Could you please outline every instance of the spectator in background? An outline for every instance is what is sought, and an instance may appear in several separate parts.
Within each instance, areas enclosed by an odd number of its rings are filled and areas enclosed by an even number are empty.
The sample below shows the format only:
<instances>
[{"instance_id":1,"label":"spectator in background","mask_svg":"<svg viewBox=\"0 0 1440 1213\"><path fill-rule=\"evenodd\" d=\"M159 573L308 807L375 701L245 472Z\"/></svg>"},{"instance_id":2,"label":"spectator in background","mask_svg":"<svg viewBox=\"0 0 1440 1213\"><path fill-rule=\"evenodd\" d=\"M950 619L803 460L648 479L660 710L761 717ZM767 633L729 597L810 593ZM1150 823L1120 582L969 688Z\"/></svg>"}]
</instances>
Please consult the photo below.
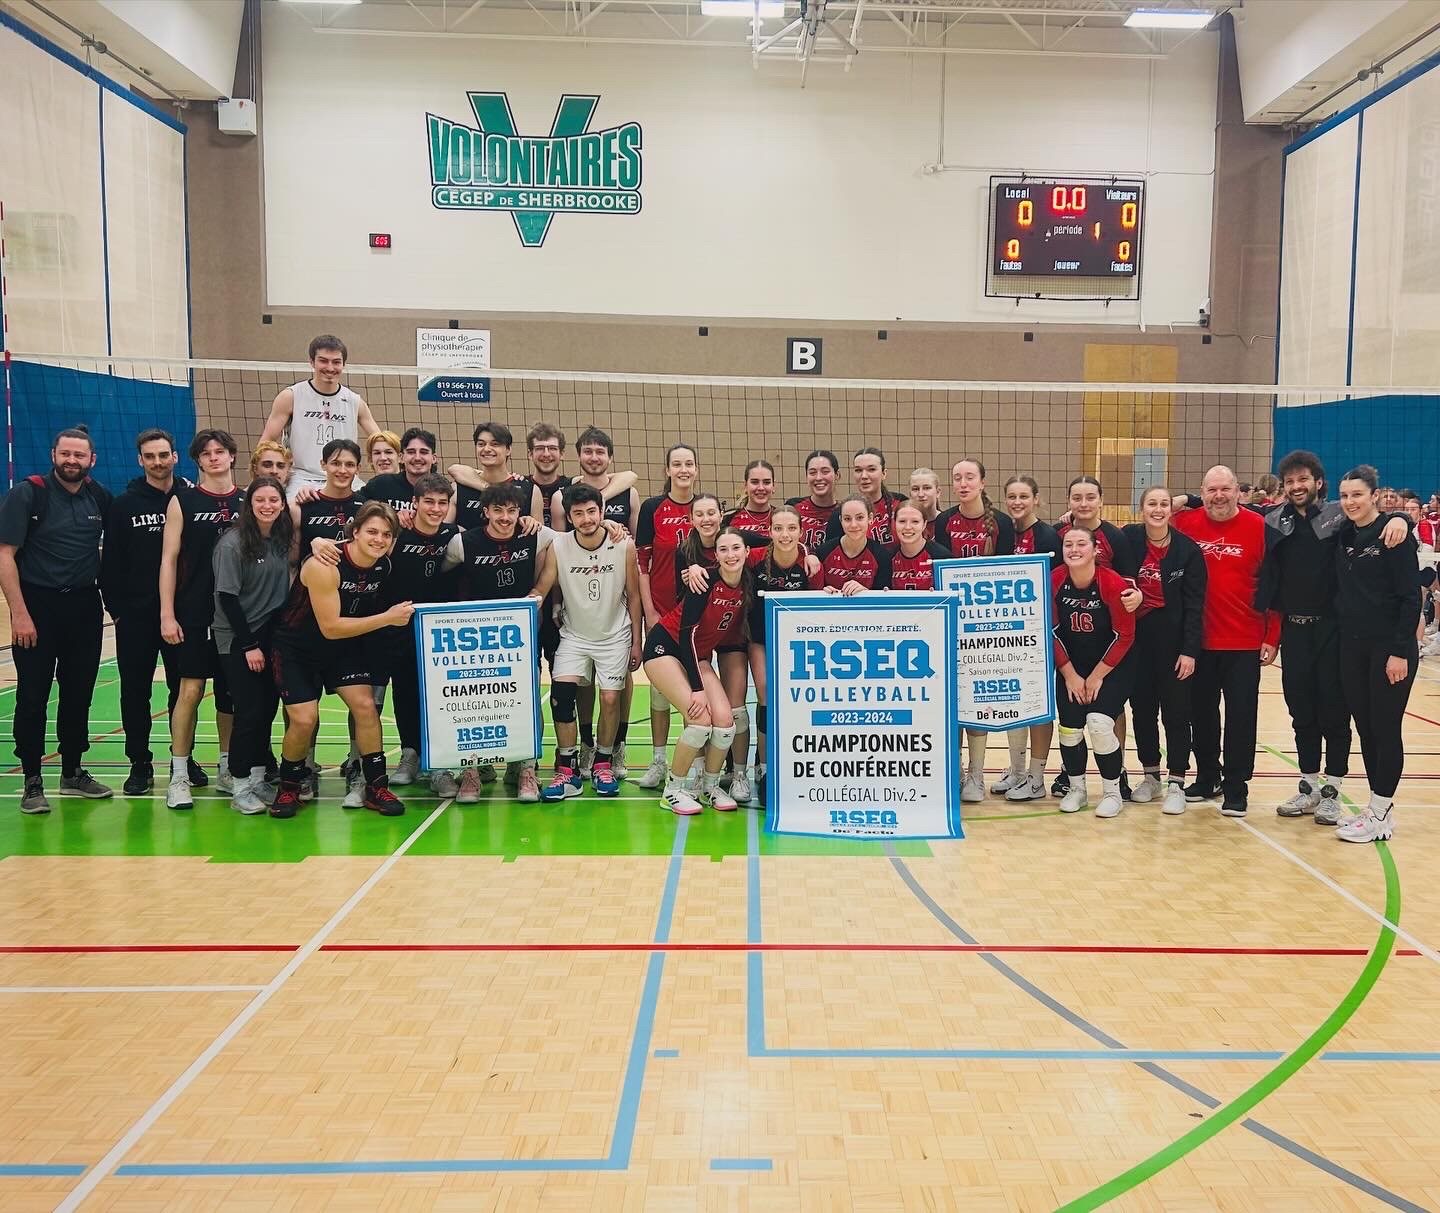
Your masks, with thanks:
<instances>
[{"instance_id":1,"label":"spectator in background","mask_svg":"<svg viewBox=\"0 0 1440 1213\"><path fill-rule=\"evenodd\" d=\"M1394 487L1385 486L1378 489L1378 507L1381 513L1388 514L1400 512L1402 508L1401 495Z\"/></svg>"}]
</instances>

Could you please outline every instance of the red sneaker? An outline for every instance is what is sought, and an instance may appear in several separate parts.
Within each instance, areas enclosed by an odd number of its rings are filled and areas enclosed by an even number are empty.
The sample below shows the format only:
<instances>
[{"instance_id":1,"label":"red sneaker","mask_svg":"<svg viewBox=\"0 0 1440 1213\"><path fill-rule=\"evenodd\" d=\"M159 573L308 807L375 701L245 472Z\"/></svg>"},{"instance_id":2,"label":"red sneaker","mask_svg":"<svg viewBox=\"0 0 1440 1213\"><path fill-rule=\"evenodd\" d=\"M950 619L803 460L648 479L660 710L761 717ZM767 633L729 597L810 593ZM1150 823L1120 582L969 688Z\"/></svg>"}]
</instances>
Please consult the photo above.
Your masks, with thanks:
<instances>
[{"instance_id":1,"label":"red sneaker","mask_svg":"<svg viewBox=\"0 0 1440 1213\"><path fill-rule=\"evenodd\" d=\"M301 803L299 788L282 785L268 811L269 815L276 818L294 818Z\"/></svg>"},{"instance_id":2,"label":"red sneaker","mask_svg":"<svg viewBox=\"0 0 1440 1213\"><path fill-rule=\"evenodd\" d=\"M364 799L364 807L387 817L399 816L405 813L405 806L387 786L366 785Z\"/></svg>"}]
</instances>

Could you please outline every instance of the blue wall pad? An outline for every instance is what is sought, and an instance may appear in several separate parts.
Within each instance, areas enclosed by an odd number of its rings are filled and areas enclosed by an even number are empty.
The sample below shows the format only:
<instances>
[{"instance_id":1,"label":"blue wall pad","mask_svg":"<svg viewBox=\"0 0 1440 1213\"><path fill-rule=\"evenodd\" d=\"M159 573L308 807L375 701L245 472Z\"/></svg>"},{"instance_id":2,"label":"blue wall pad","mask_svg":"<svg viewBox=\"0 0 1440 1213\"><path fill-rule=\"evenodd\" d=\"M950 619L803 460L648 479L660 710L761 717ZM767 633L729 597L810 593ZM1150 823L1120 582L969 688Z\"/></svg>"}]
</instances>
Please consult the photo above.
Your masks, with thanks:
<instances>
[{"instance_id":1,"label":"blue wall pad","mask_svg":"<svg viewBox=\"0 0 1440 1213\"><path fill-rule=\"evenodd\" d=\"M11 368L16 479L51 469L50 448L57 431L81 423L88 425L96 443L98 461L93 476L116 493L130 480L140 474L133 441L142 428L161 427L174 435L181 454L180 472L193 478L195 468L184 452L196 428L193 388L86 371L15 361Z\"/></svg>"},{"instance_id":2,"label":"blue wall pad","mask_svg":"<svg viewBox=\"0 0 1440 1213\"><path fill-rule=\"evenodd\" d=\"M1425 497L1440 486L1440 427L1435 426L1436 398L1427 396L1385 395L1362 399L1343 400L1274 409L1274 465L1292 449L1307 449L1318 455L1328 474L1327 496L1336 500L1340 476L1360 462L1372 463L1378 470L1382 483L1397 488L1411 488Z\"/></svg>"}]
</instances>

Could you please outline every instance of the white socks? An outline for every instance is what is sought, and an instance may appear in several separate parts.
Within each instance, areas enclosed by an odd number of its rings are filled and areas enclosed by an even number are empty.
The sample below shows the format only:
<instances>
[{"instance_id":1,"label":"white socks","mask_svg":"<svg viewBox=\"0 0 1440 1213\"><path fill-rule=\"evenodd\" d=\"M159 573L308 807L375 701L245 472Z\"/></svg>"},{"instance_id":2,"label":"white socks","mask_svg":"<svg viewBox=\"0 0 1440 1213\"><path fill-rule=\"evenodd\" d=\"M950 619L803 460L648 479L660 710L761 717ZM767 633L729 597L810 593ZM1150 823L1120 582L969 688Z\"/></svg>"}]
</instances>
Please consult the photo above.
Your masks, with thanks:
<instances>
[{"instance_id":1,"label":"white socks","mask_svg":"<svg viewBox=\"0 0 1440 1213\"><path fill-rule=\"evenodd\" d=\"M183 778L188 779L188 770L189 756L176 756L172 755L171 764L171 779L178 779Z\"/></svg>"}]
</instances>

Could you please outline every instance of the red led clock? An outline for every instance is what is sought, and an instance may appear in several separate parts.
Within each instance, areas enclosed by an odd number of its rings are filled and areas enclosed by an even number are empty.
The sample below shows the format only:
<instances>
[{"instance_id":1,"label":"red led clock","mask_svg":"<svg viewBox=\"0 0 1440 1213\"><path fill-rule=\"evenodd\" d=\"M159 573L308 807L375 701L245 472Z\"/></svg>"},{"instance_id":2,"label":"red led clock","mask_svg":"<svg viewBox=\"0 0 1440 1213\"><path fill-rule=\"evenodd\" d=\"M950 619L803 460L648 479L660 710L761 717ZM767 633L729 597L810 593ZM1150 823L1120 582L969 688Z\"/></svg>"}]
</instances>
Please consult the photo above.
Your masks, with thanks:
<instances>
[{"instance_id":1,"label":"red led clock","mask_svg":"<svg viewBox=\"0 0 1440 1213\"><path fill-rule=\"evenodd\" d=\"M388 249L392 248L392 237L390 233L369 233L369 247L377 249Z\"/></svg>"}]
</instances>

